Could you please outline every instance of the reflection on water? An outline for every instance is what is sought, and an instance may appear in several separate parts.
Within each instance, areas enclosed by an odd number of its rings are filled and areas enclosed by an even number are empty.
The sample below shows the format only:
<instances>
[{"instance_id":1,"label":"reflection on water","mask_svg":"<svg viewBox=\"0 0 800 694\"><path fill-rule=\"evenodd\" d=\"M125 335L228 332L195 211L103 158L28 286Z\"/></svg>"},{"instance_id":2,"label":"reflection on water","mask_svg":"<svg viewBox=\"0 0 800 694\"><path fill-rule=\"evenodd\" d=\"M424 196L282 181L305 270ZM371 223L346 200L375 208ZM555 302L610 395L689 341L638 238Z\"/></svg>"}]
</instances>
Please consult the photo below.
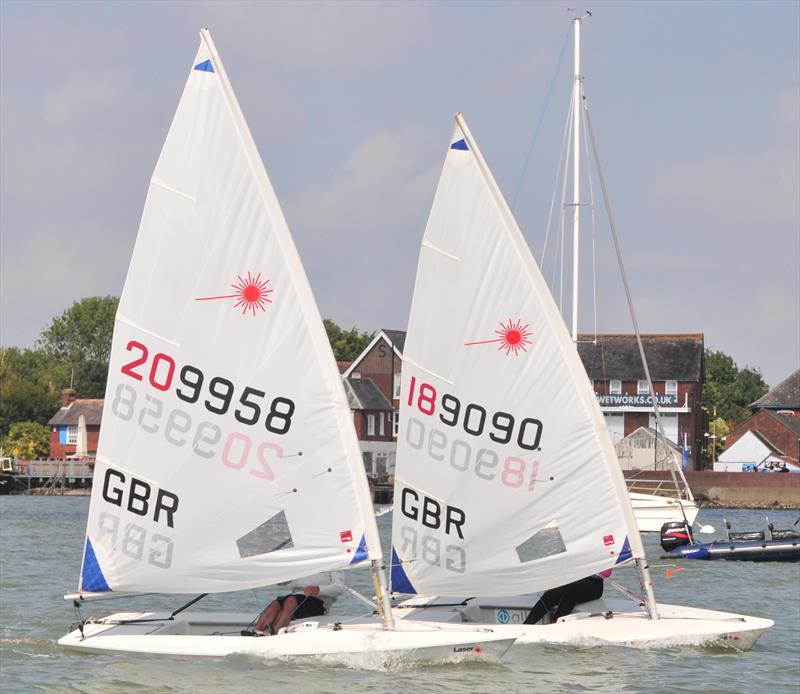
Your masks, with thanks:
<instances>
[{"instance_id":1,"label":"reflection on water","mask_svg":"<svg viewBox=\"0 0 800 694\"><path fill-rule=\"evenodd\" d=\"M656 535L644 536L659 601L750 613L775 619L776 625L746 654L680 648L657 651L611 647L534 647L513 649L499 666L477 663L392 669L361 669L366 663L332 664L313 659L287 663L242 656L203 660L128 655L98 656L69 654L55 644L74 618L71 607L61 597L77 585L88 505L87 497L0 497L0 678L3 693L27 691L104 693L121 691L222 692L262 691L281 692L368 692L377 694L413 691L458 694L462 692L673 692L690 691L747 692L769 687L771 694L798 691L800 638L800 564L716 562L682 562L680 572L670 571L675 564L661 559ZM275 592L269 588L207 597L196 608L257 612ZM93 603L83 608L84 616L101 615L120 607L172 610L186 601L183 596L142 596L124 601ZM726 517L736 530L761 529L765 523L763 511L702 510L697 522L713 524L721 537ZM366 570L347 572L348 585L370 596L371 582ZM348 594L337 604L337 612L361 615L368 608ZM790 527L798 512L773 511L768 514L776 528ZM388 543L392 514L378 517L382 538Z\"/></svg>"}]
</instances>

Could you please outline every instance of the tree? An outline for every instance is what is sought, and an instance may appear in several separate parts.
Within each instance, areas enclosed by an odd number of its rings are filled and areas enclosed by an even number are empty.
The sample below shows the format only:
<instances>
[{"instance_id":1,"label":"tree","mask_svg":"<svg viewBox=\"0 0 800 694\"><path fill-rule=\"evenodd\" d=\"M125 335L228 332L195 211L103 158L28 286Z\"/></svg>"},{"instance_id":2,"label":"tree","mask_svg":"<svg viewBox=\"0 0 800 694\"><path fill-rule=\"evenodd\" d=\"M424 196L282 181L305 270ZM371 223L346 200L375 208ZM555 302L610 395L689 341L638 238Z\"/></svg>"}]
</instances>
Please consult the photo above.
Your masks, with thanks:
<instances>
[{"instance_id":1,"label":"tree","mask_svg":"<svg viewBox=\"0 0 800 694\"><path fill-rule=\"evenodd\" d=\"M119 300L114 296L86 298L76 302L59 317L54 318L50 326L42 332L37 342L38 349L59 364L69 367L71 382L62 383L62 387L72 383L81 396L87 398L99 398L104 396L116 310Z\"/></svg>"},{"instance_id":2,"label":"tree","mask_svg":"<svg viewBox=\"0 0 800 694\"><path fill-rule=\"evenodd\" d=\"M31 460L48 457L49 451L49 432L48 427L37 422L26 421L13 424L3 442L3 450L5 455Z\"/></svg>"},{"instance_id":3,"label":"tree","mask_svg":"<svg viewBox=\"0 0 800 694\"><path fill-rule=\"evenodd\" d=\"M725 420L729 427L733 428L749 417L751 413L749 405L767 392L768 388L760 372L756 369L749 367L740 370L732 358L720 351L705 350L705 366L706 376L703 399L706 408L712 417L716 407L716 416Z\"/></svg>"},{"instance_id":4,"label":"tree","mask_svg":"<svg viewBox=\"0 0 800 694\"><path fill-rule=\"evenodd\" d=\"M726 421L722 417L718 417L709 424L707 451L707 454L710 460L714 461L718 459L720 454L725 449L725 443L723 440L727 435L729 431L729 427Z\"/></svg>"},{"instance_id":5,"label":"tree","mask_svg":"<svg viewBox=\"0 0 800 694\"><path fill-rule=\"evenodd\" d=\"M337 361L352 361L367 347L374 337L374 333L360 332L354 327L350 331L345 331L330 319L324 319L324 324L328 337L330 343Z\"/></svg>"},{"instance_id":6,"label":"tree","mask_svg":"<svg viewBox=\"0 0 800 694\"><path fill-rule=\"evenodd\" d=\"M26 421L46 424L58 408L59 404L61 385L69 378L69 368L54 361L41 352L14 348L0 348L0 439L7 435L12 424Z\"/></svg>"}]
</instances>

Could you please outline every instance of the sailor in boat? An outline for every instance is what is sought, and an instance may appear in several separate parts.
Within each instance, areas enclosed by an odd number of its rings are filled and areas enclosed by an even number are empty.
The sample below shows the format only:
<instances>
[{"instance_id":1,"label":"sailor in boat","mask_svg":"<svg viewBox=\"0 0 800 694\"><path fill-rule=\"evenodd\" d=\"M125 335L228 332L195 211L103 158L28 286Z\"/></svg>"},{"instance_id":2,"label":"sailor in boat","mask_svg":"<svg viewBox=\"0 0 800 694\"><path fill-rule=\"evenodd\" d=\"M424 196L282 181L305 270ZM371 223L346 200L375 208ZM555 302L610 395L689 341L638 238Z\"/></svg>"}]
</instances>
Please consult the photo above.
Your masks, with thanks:
<instances>
[{"instance_id":1,"label":"sailor in boat","mask_svg":"<svg viewBox=\"0 0 800 694\"><path fill-rule=\"evenodd\" d=\"M600 575L593 575L565 585L550 589L544 592L525 619L524 624L538 624L547 614L551 618L546 623L556 623L559 618L571 614L577 604L596 600L602 597L604 586L604 574L610 575L610 570Z\"/></svg>"},{"instance_id":2,"label":"sailor in boat","mask_svg":"<svg viewBox=\"0 0 800 694\"><path fill-rule=\"evenodd\" d=\"M296 579L291 584L288 594L276 597L258 616L253 629L243 630L242 635L262 636L275 634L295 619L301 619L328 614L330 607L345 590L342 572L335 571L331 572L322 572Z\"/></svg>"}]
</instances>

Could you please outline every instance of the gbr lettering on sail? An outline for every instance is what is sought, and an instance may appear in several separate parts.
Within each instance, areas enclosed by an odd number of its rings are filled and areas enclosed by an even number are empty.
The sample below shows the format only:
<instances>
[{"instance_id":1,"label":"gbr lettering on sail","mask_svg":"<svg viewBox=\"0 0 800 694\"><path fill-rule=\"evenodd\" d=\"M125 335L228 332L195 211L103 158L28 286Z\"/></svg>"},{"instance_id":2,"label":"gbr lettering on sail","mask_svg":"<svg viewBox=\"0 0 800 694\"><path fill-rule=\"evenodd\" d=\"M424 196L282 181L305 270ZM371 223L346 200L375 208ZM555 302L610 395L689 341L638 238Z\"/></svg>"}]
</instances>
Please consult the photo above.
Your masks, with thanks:
<instances>
[{"instance_id":1,"label":"gbr lettering on sail","mask_svg":"<svg viewBox=\"0 0 800 694\"><path fill-rule=\"evenodd\" d=\"M408 418L405 424L403 444L411 449L413 455L427 459L427 473L435 473L437 466L446 466L449 480L451 471L470 476L481 485L485 484L486 494L498 486L523 494L535 494L538 477L540 452L544 426L540 418L521 416L505 410L494 410L476 402L468 402L452 393L442 392L434 385L411 376L404 410ZM464 573L467 569L467 555L463 546L471 530L466 505L453 498L434 497L404 482L397 487L401 517L399 554L456 573Z\"/></svg>"}]
</instances>

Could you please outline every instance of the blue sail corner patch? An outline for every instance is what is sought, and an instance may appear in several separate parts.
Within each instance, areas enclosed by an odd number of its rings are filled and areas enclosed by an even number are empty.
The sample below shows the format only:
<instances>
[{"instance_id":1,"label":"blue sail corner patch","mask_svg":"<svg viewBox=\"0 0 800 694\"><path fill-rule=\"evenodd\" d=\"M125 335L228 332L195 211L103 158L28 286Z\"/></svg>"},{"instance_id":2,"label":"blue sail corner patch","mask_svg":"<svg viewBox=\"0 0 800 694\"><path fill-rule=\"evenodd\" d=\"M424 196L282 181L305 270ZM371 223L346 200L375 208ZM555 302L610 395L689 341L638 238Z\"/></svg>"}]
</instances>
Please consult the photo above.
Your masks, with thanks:
<instances>
[{"instance_id":1,"label":"blue sail corner patch","mask_svg":"<svg viewBox=\"0 0 800 694\"><path fill-rule=\"evenodd\" d=\"M393 592L412 594L416 594L417 592L406 575L401 562L394 548L392 548L391 559L392 557L391 570L391 588Z\"/></svg>"},{"instance_id":2,"label":"blue sail corner patch","mask_svg":"<svg viewBox=\"0 0 800 694\"><path fill-rule=\"evenodd\" d=\"M351 561L351 565L355 564L368 559L368 555L365 535L362 534L362 537Z\"/></svg>"},{"instance_id":3,"label":"blue sail corner patch","mask_svg":"<svg viewBox=\"0 0 800 694\"><path fill-rule=\"evenodd\" d=\"M630 542L628 537L626 537L615 564L619 564L628 560L632 557L632 551L630 546Z\"/></svg>"},{"instance_id":4,"label":"blue sail corner patch","mask_svg":"<svg viewBox=\"0 0 800 694\"><path fill-rule=\"evenodd\" d=\"M194 70L209 72L214 72L213 64L210 59L208 59L194 66Z\"/></svg>"},{"instance_id":5,"label":"blue sail corner patch","mask_svg":"<svg viewBox=\"0 0 800 694\"><path fill-rule=\"evenodd\" d=\"M80 591L91 592L107 592L111 590L104 576L97 559L90 540L87 536L86 542L80 587Z\"/></svg>"}]
</instances>

